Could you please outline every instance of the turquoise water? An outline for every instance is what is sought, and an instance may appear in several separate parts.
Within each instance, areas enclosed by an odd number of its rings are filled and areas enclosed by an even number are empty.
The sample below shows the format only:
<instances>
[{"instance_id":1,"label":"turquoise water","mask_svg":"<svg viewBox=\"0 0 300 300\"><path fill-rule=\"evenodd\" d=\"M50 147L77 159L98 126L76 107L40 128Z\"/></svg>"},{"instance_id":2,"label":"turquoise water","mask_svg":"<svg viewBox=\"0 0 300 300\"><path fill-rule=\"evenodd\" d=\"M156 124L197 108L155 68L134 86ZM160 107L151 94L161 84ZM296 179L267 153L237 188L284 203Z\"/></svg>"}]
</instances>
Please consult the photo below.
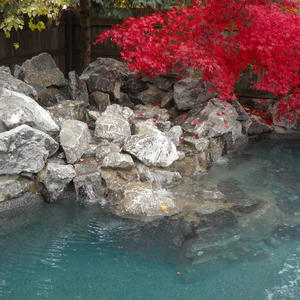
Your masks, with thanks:
<instances>
[{"instance_id":1,"label":"turquoise water","mask_svg":"<svg viewBox=\"0 0 300 300\"><path fill-rule=\"evenodd\" d=\"M117 218L106 214L97 206L87 207L76 206L71 199L52 205L45 204L0 215L0 300L34 300L38 299L65 300L77 299L92 300L115 300L119 299L142 300L300 300L300 230L288 231L275 236L269 231L269 227L260 226L263 218L264 224L295 225L300 223L299 183L300 167L300 143L293 141L285 142L285 146L277 146L281 142L263 141L250 145L233 158L222 161L210 171L207 176L193 178L193 185L196 181L207 182L224 180L224 176L238 180L244 189L273 203L269 208L272 213L263 215L261 219L255 214L256 221L252 223L250 215L239 223L246 230L248 237L252 234L261 246L262 237L272 237L277 243L263 245L267 255L237 260L231 260L219 258L202 264L193 265L185 256L182 249L174 247L170 237L170 228L165 224L144 225L136 221ZM275 215L277 220L271 220Z\"/></svg>"}]
</instances>

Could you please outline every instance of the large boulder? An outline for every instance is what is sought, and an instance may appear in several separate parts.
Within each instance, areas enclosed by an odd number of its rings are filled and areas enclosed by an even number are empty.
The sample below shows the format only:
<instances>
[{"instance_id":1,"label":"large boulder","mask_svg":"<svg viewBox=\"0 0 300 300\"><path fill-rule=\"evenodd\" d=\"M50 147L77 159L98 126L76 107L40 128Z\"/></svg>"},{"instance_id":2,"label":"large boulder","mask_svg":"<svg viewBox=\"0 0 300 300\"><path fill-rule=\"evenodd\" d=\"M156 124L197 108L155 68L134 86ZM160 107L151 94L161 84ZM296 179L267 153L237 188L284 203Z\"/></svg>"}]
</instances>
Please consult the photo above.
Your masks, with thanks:
<instances>
[{"instance_id":1,"label":"large boulder","mask_svg":"<svg viewBox=\"0 0 300 300\"><path fill-rule=\"evenodd\" d=\"M28 191L34 184L33 182L27 179L14 175L12 176L0 176L0 202L3 201L10 200L19 197Z\"/></svg>"},{"instance_id":2,"label":"large boulder","mask_svg":"<svg viewBox=\"0 0 300 300\"><path fill-rule=\"evenodd\" d=\"M218 99L212 99L206 103L203 107L196 108L189 113L190 117L188 117L182 125L183 129L200 137L213 138L223 136L226 134L230 133L232 137L232 142L235 143L236 139L242 136L242 128L241 123L237 120L239 115L234 107L229 103L225 101Z\"/></svg>"},{"instance_id":3,"label":"large boulder","mask_svg":"<svg viewBox=\"0 0 300 300\"><path fill-rule=\"evenodd\" d=\"M68 88L59 88L52 86L54 87L36 87L37 93L38 102L41 106L46 107L48 107L56 104L66 100L70 99L71 97L67 89Z\"/></svg>"},{"instance_id":4,"label":"large boulder","mask_svg":"<svg viewBox=\"0 0 300 300\"><path fill-rule=\"evenodd\" d=\"M147 89L141 92L136 96L139 101L144 104L152 104L150 103L160 104L163 102L169 102L167 101L171 98L172 100L173 95L169 93L163 91L155 87L156 86L149 85Z\"/></svg>"},{"instance_id":5,"label":"large boulder","mask_svg":"<svg viewBox=\"0 0 300 300\"><path fill-rule=\"evenodd\" d=\"M148 166L155 166L166 167L170 166L173 162L179 158L176 148L174 144L168 136L161 132L153 125L153 127L149 126L149 122L147 121L137 125L139 126L136 130L136 134L127 138L124 147L124 151L129 153Z\"/></svg>"},{"instance_id":6,"label":"large boulder","mask_svg":"<svg viewBox=\"0 0 300 300\"><path fill-rule=\"evenodd\" d=\"M176 82L174 86L174 99L176 106L179 110L188 110L193 108L201 103L213 98L213 94L209 93L205 84L201 79L190 78L186 78Z\"/></svg>"},{"instance_id":7,"label":"large boulder","mask_svg":"<svg viewBox=\"0 0 300 300\"><path fill-rule=\"evenodd\" d=\"M79 101L67 100L60 103L47 108L47 110L55 121L58 126L61 127L65 120L75 120L84 121L86 116L87 109L87 105L85 102Z\"/></svg>"},{"instance_id":8,"label":"large boulder","mask_svg":"<svg viewBox=\"0 0 300 300\"><path fill-rule=\"evenodd\" d=\"M42 53L36 56L35 56L30 59L25 61L21 66L19 72L19 78L32 86L43 87L47 88L52 86L61 87L65 86L67 83L64 77L64 74L60 71L55 62L53 58L47 53Z\"/></svg>"},{"instance_id":9,"label":"large boulder","mask_svg":"<svg viewBox=\"0 0 300 300\"><path fill-rule=\"evenodd\" d=\"M116 60L111 58L98 58L88 65L80 77L80 79L85 81L87 84L89 92L99 91L111 94L113 97L118 98L120 97L120 89L123 81L127 79L130 74L127 67L125 63Z\"/></svg>"},{"instance_id":10,"label":"large boulder","mask_svg":"<svg viewBox=\"0 0 300 300\"><path fill-rule=\"evenodd\" d=\"M131 129L128 120L133 113L130 108L123 108L118 105L111 105L107 107L104 113L101 114L100 118L98 118L96 122L95 135L96 137L111 140L120 141L120 142L124 141L127 137L131 135Z\"/></svg>"},{"instance_id":11,"label":"large boulder","mask_svg":"<svg viewBox=\"0 0 300 300\"><path fill-rule=\"evenodd\" d=\"M2 70L1 72L0 70L0 88L5 88L9 90L21 93L27 95L28 97L37 98L37 92L33 87L18 79L13 76L9 73Z\"/></svg>"},{"instance_id":12,"label":"large boulder","mask_svg":"<svg viewBox=\"0 0 300 300\"><path fill-rule=\"evenodd\" d=\"M39 180L44 184L45 189L43 193L46 198L47 202L52 202L58 199L63 192L65 188L71 181L76 175L74 168L70 165L64 165L57 163L48 163L46 168L40 172L39 176Z\"/></svg>"},{"instance_id":13,"label":"large boulder","mask_svg":"<svg viewBox=\"0 0 300 300\"><path fill-rule=\"evenodd\" d=\"M110 98L109 94L98 91L95 91L90 94L90 100L91 104L95 105L99 110L100 112L104 112L110 104Z\"/></svg>"},{"instance_id":14,"label":"large boulder","mask_svg":"<svg viewBox=\"0 0 300 300\"><path fill-rule=\"evenodd\" d=\"M91 136L87 124L77 120L68 120L63 123L62 128L60 134L60 142L63 149L65 153L66 157L68 163L72 164L79 160L85 152L89 150L89 144L91 140Z\"/></svg>"},{"instance_id":15,"label":"large boulder","mask_svg":"<svg viewBox=\"0 0 300 300\"><path fill-rule=\"evenodd\" d=\"M53 120L48 112L43 108L35 101L31 98L23 94L16 92L11 91L4 88L5 89L0 89L0 119L9 130L23 124L27 124L35 128L48 133L54 133L59 131L57 124Z\"/></svg>"},{"instance_id":16,"label":"large boulder","mask_svg":"<svg viewBox=\"0 0 300 300\"><path fill-rule=\"evenodd\" d=\"M52 156L58 150L58 145L56 141L48 135L41 131L30 127L26 125L22 125L7 132L0 133L0 175L5 174L9 175L12 174L19 174L23 172L33 173L37 173L44 167L48 157Z\"/></svg>"}]
</instances>

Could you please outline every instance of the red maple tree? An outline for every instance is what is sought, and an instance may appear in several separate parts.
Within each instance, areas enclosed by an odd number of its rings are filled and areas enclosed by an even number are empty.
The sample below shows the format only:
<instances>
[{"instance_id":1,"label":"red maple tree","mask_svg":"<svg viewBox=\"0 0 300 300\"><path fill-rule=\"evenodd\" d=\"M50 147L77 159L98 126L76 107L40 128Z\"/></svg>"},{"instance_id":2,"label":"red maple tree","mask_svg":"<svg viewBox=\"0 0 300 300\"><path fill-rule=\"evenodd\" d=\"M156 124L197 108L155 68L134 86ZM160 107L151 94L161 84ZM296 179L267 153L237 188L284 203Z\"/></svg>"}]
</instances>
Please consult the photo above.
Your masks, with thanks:
<instances>
[{"instance_id":1,"label":"red maple tree","mask_svg":"<svg viewBox=\"0 0 300 300\"><path fill-rule=\"evenodd\" d=\"M165 73L183 72L188 69L202 76L219 94L219 99L236 99L234 87L242 72L249 69L258 76L259 80L252 85L257 89L267 91L279 97L278 114L284 114L292 121L300 117L299 113L300 108L300 29L299 0L206 0L204 1L194 1L190 7L176 7L164 13L158 13L142 18L128 18L123 24L114 26L112 30L106 31L98 36L95 44L100 43L109 38L121 48L121 56L128 64L131 71L137 70L149 76Z\"/></svg>"}]
</instances>

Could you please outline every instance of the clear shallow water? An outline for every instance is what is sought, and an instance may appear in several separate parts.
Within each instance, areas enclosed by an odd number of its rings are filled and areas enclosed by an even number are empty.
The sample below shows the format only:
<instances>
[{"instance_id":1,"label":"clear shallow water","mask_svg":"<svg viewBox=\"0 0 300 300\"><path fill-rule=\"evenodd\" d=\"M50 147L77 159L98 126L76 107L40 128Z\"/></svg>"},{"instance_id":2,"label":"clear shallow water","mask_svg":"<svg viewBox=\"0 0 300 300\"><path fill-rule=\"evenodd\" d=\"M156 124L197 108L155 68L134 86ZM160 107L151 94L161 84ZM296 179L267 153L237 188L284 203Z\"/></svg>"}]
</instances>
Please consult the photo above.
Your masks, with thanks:
<instances>
[{"instance_id":1,"label":"clear shallow water","mask_svg":"<svg viewBox=\"0 0 300 300\"><path fill-rule=\"evenodd\" d=\"M8 215L0 215L0 299L7 300L63 299L106 300L126 299L135 300L146 299L170 300L300 300L300 239L286 236L280 239L277 246L266 246L267 254L257 259L246 259L238 261L219 259L198 265L192 265L190 260L184 258L182 250L175 248L169 238L169 229L165 226L150 227L131 220L124 220L104 214L99 207L79 207L67 199L64 203L53 205L43 205L17 211ZM287 224L300 224L299 207L300 143L291 141L283 146L276 146L279 142L265 141L247 147L232 159L212 169L207 176L194 178L188 187L192 191L196 181L215 183L229 179L235 179L248 192L266 200L268 213L245 216L240 221L240 230L251 239L260 241L262 237L267 237L271 226Z\"/></svg>"}]
</instances>

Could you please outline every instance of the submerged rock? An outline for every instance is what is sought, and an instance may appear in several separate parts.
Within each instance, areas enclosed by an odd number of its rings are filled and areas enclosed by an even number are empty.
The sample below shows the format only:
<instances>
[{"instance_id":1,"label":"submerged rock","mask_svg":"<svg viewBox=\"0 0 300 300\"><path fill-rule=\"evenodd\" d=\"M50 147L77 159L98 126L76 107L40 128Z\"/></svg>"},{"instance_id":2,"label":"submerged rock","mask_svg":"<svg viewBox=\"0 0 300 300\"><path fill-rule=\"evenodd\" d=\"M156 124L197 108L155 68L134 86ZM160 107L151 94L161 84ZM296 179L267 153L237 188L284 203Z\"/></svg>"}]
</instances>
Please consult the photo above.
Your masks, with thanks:
<instances>
[{"instance_id":1,"label":"submerged rock","mask_svg":"<svg viewBox=\"0 0 300 300\"><path fill-rule=\"evenodd\" d=\"M125 185L119 193L115 193L111 190L109 190L108 200L114 208L113 210L117 215L122 216L141 218L148 217L159 217L164 216L171 215L177 212L177 209L172 199L152 190L151 186L147 183L135 182L130 182Z\"/></svg>"},{"instance_id":2,"label":"submerged rock","mask_svg":"<svg viewBox=\"0 0 300 300\"><path fill-rule=\"evenodd\" d=\"M56 141L48 135L43 132L25 125L22 125L7 132L0 133L0 175L5 174L19 174L23 172L34 173L38 173L44 166L48 157L52 156L58 149L58 145Z\"/></svg>"},{"instance_id":3,"label":"submerged rock","mask_svg":"<svg viewBox=\"0 0 300 300\"><path fill-rule=\"evenodd\" d=\"M72 164L79 160L86 151L89 150L89 143L91 140L91 136L87 124L80 121L74 120L68 120L63 123L61 132L60 133L60 142L66 156L67 162Z\"/></svg>"},{"instance_id":4,"label":"submerged rock","mask_svg":"<svg viewBox=\"0 0 300 300\"><path fill-rule=\"evenodd\" d=\"M59 131L59 128L50 115L48 111L43 108L35 101L31 98L23 94L5 89L0 89L0 119L5 125L9 130L23 124L26 124L38 129L47 133L54 133Z\"/></svg>"},{"instance_id":5,"label":"submerged rock","mask_svg":"<svg viewBox=\"0 0 300 300\"><path fill-rule=\"evenodd\" d=\"M56 201L63 192L65 188L72 180L76 174L73 166L69 165L64 165L56 163L48 163L46 168L39 175L39 179L44 185L45 189L43 193L45 197L47 202L52 202Z\"/></svg>"}]
</instances>

